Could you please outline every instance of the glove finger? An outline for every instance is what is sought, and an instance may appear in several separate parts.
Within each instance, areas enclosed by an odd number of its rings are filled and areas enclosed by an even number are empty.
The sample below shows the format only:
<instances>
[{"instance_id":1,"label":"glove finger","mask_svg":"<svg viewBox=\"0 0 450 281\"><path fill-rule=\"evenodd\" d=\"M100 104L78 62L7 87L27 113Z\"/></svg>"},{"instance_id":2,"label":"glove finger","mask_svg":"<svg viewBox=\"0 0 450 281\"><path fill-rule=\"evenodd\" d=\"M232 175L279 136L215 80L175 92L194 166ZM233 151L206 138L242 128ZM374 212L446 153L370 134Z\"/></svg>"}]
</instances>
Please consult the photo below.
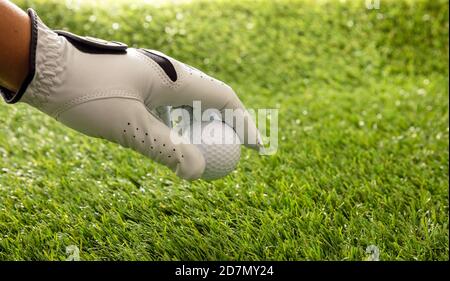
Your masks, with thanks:
<instances>
[{"instance_id":1,"label":"glove finger","mask_svg":"<svg viewBox=\"0 0 450 281\"><path fill-rule=\"evenodd\" d=\"M157 162L167 166L181 177L185 179L191 180L200 178L204 170L205 165L205 161L202 154L196 146L191 144L183 144L180 139L176 134L171 134L171 130L157 118L150 113L141 101L130 99L114 98L91 101L74 107L60 114L57 119L72 128L88 135L106 139L137 151L144 155L149 157Z\"/></svg>"},{"instance_id":2,"label":"glove finger","mask_svg":"<svg viewBox=\"0 0 450 281\"><path fill-rule=\"evenodd\" d=\"M189 180L194 180L200 178L205 168L205 160L199 149L194 145L186 143L173 131L165 124L148 112L147 131L152 132L148 135L150 143L150 150L147 149L152 159L167 166L175 172L180 177Z\"/></svg>"},{"instance_id":3,"label":"glove finger","mask_svg":"<svg viewBox=\"0 0 450 281\"><path fill-rule=\"evenodd\" d=\"M262 145L261 137L253 119L232 88L218 80L206 78L205 74L198 74L191 78L193 81L187 85L182 94L185 104L192 105L194 101L201 101L202 110L211 109L215 109L219 110L222 116L222 120L235 130L239 137L242 143L248 147L258 150Z\"/></svg>"},{"instance_id":4,"label":"glove finger","mask_svg":"<svg viewBox=\"0 0 450 281\"><path fill-rule=\"evenodd\" d=\"M236 94L233 89L224 83L206 74L199 70L180 62L157 51L151 51L166 58L172 62L178 75L178 79L179 87L170 95L166 95L161 99L164 105L170 105L175 107L187 105L191 107L196 100L201 102L202 111L209 109L215 109L220 111L222 115L222 120L224 121L235 130L239 137L241 142L248 147L258 150L262 147L262 139L254 121L249 113ZM226 118L227 109L233 110L234 117Z\"/></svg>"}]
</instances>

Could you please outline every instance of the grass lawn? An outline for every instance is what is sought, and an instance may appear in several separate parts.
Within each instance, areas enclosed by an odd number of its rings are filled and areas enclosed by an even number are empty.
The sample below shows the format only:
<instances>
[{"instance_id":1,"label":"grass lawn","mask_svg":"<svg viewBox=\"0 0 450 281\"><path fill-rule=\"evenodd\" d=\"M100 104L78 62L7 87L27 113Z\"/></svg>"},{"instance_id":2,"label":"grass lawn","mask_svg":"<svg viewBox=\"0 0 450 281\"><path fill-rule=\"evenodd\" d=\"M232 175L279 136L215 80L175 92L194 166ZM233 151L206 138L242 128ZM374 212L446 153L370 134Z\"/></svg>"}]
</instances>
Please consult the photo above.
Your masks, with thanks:
<instances>
[{"instance_id":1,"label":"grass lawn","mask_svg":"<svg viewBox=\"0 0 450 281\"><path fill-rule=\"evenodd\" d=\"M33 7L49 26L56 29L66 28L75 33L125 42L130 45L157 49L196 67L230 84L249 108L279 108L279 149L274 156L261 156L245 148L238 169L226 178L212 182L198 181L191 183L177 178L167 169L131 151L101 140L89 138L67 128L29 106L0 104L0 260L65 260L67 245L78 246L81 260L363 260L369 256L365 251L369 245L378 246L381 260L448 260L449 256L449 141L448 38L449 32L448 1L381 1L380 10L368 10L363 1L197 1L158 6L132 1L103 5L79 4L74 1L19 1L21 8Z\"/></svg>"}]
</instances>

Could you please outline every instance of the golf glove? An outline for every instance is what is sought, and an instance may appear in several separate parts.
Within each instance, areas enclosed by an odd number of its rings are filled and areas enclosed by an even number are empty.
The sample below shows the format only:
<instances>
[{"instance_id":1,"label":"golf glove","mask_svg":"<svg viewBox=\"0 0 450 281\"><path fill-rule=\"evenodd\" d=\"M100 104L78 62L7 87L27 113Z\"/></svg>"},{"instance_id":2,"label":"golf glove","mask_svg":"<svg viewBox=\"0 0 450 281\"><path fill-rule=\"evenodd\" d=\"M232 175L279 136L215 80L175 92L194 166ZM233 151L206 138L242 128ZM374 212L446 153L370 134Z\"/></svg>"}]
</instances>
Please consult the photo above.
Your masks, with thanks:
<instances>
[{"instance_id":1,"label":"golf glove","mask_svg":"<svg viewBox=\"0 0 450 281\"><path fill-rule=\"evenodd\" d=\"M31 40L29 73L19 90L15 92L2 88L0 90L7 103L25 102L70 127L89 136L106 139L137 151L146 156L169 167L180 177L191 180L200 178L205 168L204 157L195 145L173 142L169 128L156 114L152 114L156 109L166 106L179 106L192 105L193 101L201 101L203 109L214 108L222 112L226 109L242 109L242 116L246 123L245 130L239 135L241 142L252 148L258 148L259 136L256 127L238 97L230 87L200 71L159 52L153 50L129 48L123 43L106 41L89 37L81 37L65 31L52 31L41 21L33 10L29 8L28 13L31 19Z\"/></svg>"}]
</instances>

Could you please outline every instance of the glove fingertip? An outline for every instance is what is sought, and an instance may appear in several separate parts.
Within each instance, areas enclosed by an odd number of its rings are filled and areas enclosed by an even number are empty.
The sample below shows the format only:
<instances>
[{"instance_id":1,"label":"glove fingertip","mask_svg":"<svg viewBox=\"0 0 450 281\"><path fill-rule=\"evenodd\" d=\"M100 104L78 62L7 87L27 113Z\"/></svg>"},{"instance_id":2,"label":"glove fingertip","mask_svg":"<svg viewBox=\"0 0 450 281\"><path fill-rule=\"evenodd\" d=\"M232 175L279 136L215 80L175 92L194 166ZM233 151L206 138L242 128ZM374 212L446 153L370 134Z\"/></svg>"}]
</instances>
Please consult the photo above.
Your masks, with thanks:
<instances>
[{"instance_id":1,"label":"glove fingertip","mask_svg":"<svg viewBox=\"0 0 450 281\"><path fill-rule=\"evenodd\" d=\"M175 172L178 176L184 179L191 181L195 180L200 179L203 174L206 165L205 160L202 154L194 145L189 144L185 146L183 154L179 157L181 157L180 161L177 165Z\"/></svg>"}]
</instances>

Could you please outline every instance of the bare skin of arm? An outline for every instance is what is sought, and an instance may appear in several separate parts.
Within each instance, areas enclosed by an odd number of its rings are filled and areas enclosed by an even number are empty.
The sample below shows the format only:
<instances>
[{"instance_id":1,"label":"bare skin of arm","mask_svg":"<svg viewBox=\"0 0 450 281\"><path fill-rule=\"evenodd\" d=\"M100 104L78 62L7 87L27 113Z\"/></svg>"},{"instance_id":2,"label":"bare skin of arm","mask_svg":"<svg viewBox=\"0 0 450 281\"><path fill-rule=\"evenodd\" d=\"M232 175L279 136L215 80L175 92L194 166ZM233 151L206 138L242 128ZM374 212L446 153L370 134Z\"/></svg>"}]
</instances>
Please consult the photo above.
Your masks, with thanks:
<instances>
[{"instance_id":1,"label":"bare skin of arm","mask_svg":"<svg viewBox=\"0 0 450 281\"><path fill-rule=\"evenodd\" d=\"M28 73L29 52L31 33L30 20L28 15L22 10L14 4L8 1L0 0L0 85L12 91L17 91Z\"/></svg>"}]
</instances>

